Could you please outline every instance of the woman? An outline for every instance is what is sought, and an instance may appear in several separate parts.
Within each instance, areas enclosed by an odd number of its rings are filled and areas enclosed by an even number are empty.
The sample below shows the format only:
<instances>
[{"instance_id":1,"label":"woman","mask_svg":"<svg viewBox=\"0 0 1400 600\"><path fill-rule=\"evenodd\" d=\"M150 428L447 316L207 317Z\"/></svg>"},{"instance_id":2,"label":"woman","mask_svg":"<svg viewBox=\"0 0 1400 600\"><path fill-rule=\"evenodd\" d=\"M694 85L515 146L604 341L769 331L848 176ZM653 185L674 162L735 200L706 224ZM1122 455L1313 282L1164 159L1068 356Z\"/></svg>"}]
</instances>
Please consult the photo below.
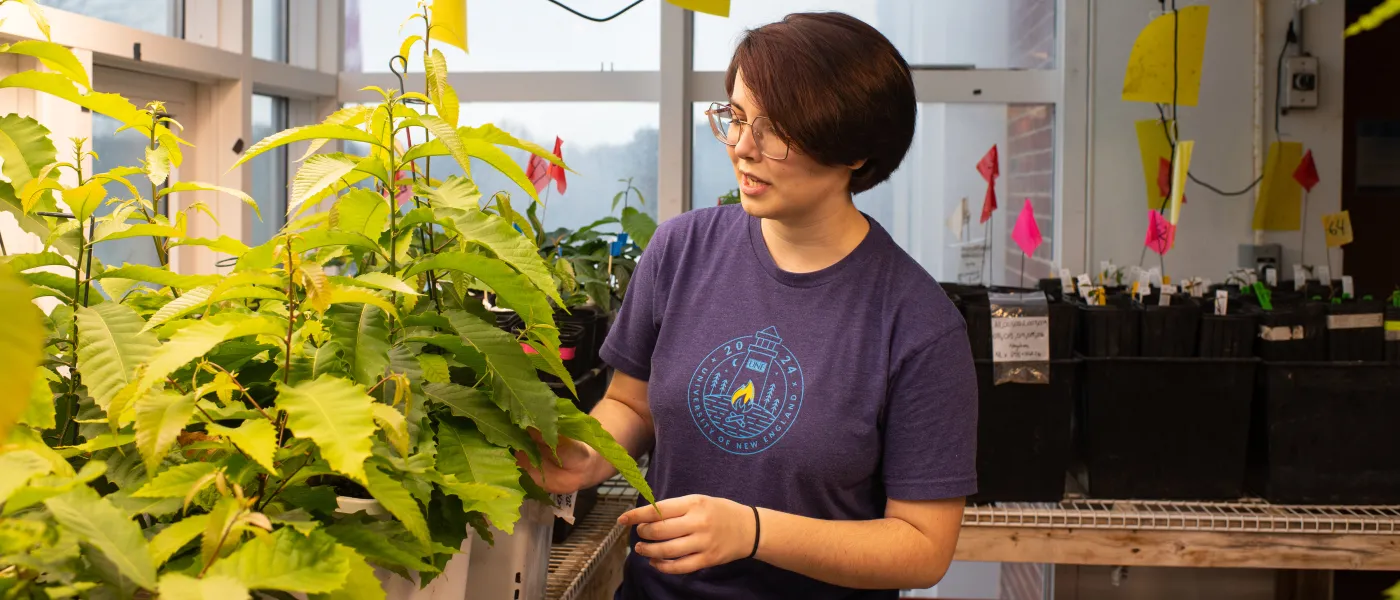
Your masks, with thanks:
<instances>
[{"instance_id":1,"label":"woman","mask_svg":"<svg viewBox=\"0 0 1400 600\"><path fill-rule=\"evenodd\" d=\"M715 134L727 145L741 192L741 204L690 212L661 225L638 267L602 355L617 370L609 391L591 414L635 456L652 453L648 476L659 503L623 514L619 522L636 527L619 598L896 598L896 589L928 588L943 578L956 544L965 496L975 492L976 381L963 321L937 283L876 224L855 207L851 197L886 180L899 165L911 143L917 110L909 68L895 48L874 28L842 13L797 14L747 33L736 50L725 80L730 102L708 111ZM596 484L615 473L592 449L561 439L558 462L531 473L548 490L562 494Z\"/></svg>"}]
</instances>

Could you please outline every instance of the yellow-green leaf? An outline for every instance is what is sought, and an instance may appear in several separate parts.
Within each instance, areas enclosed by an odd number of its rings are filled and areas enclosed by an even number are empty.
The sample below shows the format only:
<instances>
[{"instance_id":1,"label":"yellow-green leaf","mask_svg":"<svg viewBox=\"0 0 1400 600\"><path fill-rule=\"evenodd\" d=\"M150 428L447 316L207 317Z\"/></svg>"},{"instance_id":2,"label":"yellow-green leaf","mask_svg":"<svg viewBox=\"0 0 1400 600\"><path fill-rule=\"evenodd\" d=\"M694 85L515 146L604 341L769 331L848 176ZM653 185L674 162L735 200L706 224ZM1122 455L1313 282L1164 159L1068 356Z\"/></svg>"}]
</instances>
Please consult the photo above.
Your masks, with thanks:
<instances>
[{"instance_id":1,"label":"yellow-green leaf","mask_svg":"<svg viewBox=\"0 0 1400 600\"><path fill-rule=\"evenodd\" d=\"M340 198L335 204L333 210L337 216L336 228L345 231L363 234L371 239L378 239L387 227L390 210L389 200L370 190L363 188L354 188Z\"/></svg>"},{"instance_id":2,"label":"yellow-green leaf","mask_svg":"<svg viewBox=\"0 0 1400 600\"><path fill-rule=\"evenodd\" d=\"M450 476L454 482L482 484L506 490L506 495L485 501L479 490L455 490L449 485L443 486L445 491L463 498L464 510L478 510L487 515L494 525L509 534L513 532L513 525L519 518L519 507L525 492L519 485L520 471L508 449L489 443L470 423L458 418L445 418L439 422L439 444L436 464L438 471L446 477ZM468 503L477 505L468 509Z\"/></svg>"},{"instance_id":3,"label":"yellow-green leaf","mask_svg":"<svg viewBox=\"0 0 1400 600\"><path fill-rule=\"evenodd\" d=\"M240 241L224 235L216 239L198 238L186 238L174 241L169 245L174 246L200 246L207 247L215 251L231 255L236 257L241 256L249 250L248 246Z\"/></svg>"},{"instance_id":4,"label":"yellow-green leaf","mask_svg":"<svg viewBox=\"0 0 1400 600\"><path fill-rule=\"evenodd\" d=\"M141 528L119 509L104 499L100 498L94 490L85 486L59 496L49 498L45 503L53 517L70 532L99 551L125 576L141 587L152 590L156 585L156 571L149 554L146 541L141 532Z\"/></svg>"},{"instance_id":5,"label":"yellow-green leaf","mask_svg":"<svg viewBox=\"0 0 1400 600\"><path fill-rule=\"evenodd\" d=\"M288 129L264 138L246 151L232 167L235 168L255 157L271 149L296 142L310 140L333 139L348 141L353 141L376 145L380 143L378 139L363 131L355 128L337 124L318 124Z\"/></svg>"},{"instance_id":6,"label":"yellow-green leaf","mask_svg":"<svg viewBox=\"0 0 1400 600\"><path fill-rule=\"evenodd\" d=\"M195 539L205 529L209 516L203 515L189 516L175 522L155 535L149 542L149 550L153 564L158 568L162 565L172 556L187 544Z\"/></svg>"},{"instance_id":7,"label":"yellow-green leaf","mask_svg":"<svg viewBox=\"0 0 1400 600\"><path fill-rule=\"evenodd\" d=\"M168 468L131 495L136 498L185 498L213 481L209 476L218 471L218 466L212 463L202 462L193 462Z\"/></svg>"},{"instance_id":8,"label":"yellow-green leaf","mask_svg":"<svg viewBox=\"0 0 1400 600\"><path fill-rule=\"evenodd\" d=\"M559 333L554 321L554 311L547 296L526 277L514 269L505 261L480 254L455 251L433 255L413 265L402 276L408 277L430 270L450 270L462 272L479 280L491 288L497 295L499 305L515 311L530 326L551 344L551 349L557 352L559 341Z\"/></svg>"},{"instance_id":9,"label":"yellow-green leaf","mask_svg":"<svg viewBox=\"0 0 1400 600\"><path fill-rule=\"evenodd\" d=\"M417 357L423 376L424 381L436 383L445 383L450 381L450 375L449 366L444 356L433 354L420 354Z\"/></svg>"},{"instance_id":10,"label":"yellow-green leaf","mask_svg":"<svg viewBox=\"0 0 1400 600\"><path fill-rule=\"evenodd\" d=\"M655 499L651 490L635 461L628 453L596 419L582 412L568 399L559 399L557 403L557 412L559 416L559 431L560 435L583 443L597 450L603 458L616 468L623 476L648 502L655 503Z\"/></svg>"},{"instance_id":11,"label":"yellow-green leaf","mask_svg":"<svg viewBox=\"0 0 1400 600\"><path fill-rule=\"evenodd\" d=\"M197 182L178 182L162 190L155 195L158 199L170 194L188 191L211 191L223 193L234 197L253 208L255 215L261 218L257 203L250 195L238 189Z\"/></svg>"},{"instance_id":12,"label":"yellow-green leaf","mask_svg":"<svg viewBox=\"0 0 1400 600\"><path fill-rule=\"evenodd\" d=\"M343 551L333 538L319 530L305 536L290 528L282 528L270 534L256 537L245 543L232 554L215 562L209 571L209 575L224 575L240 581L249 589L270 589L290 592L323 593L334 591L343 587L349 574L350 566L349 553Z\"/></svg>"},{"instance_id":13,"label":"yellow-green leaf","mask_svg":"<svg viewBox=\"0 0 1400 600\"><path fill-rule=\"evenodd\" d=\"M225 340L252 335L269 335L276 336L285 334L285 323L279 324L266 315L219 322L204 320L181 329L153 353L137 383L136 396L166 379L169 375L192 360L203 355Z\"/></svg>"},{"instance_id":14,"label":"yellow-green leaf","mask_svg":"<svg viewBox=\"0 0 1400 600\"><path fill-rule=\"evenodd\" d=\"M403 414L393 406L377 402L372 405L372 412L374 419L384 431L395 448L403 457L407 457L409 453L409 443L407 422Z\"/></svg>"},{"instance_id":15,"label":"yellow-green leaf","mask_svg":"<svg viewBox=\"0 0 1400 600\"><path fill-rule=\"evenodd\" d=\"M311 596L311 600L386 600L386 594L381 583L376 576L373 568L364 557L352 550L342 547L339 551L349 559L349 572L345 584L339 589L328 593Z\"/></svg>"},{"instance_id":16,"label":"yellow-green leaf","mask_svg":"<svg viewBox=\"0 0 1400 600\"><path fill-rule=\"evenodd\" d=\"M323 375L317 379L294 386L279 385L278 407L286 411L288 428L298 437L312 440L320 449L322 456L334 470L356 481L365 483L364 461L371 455L372 441L375 429L371 407L373 400L365 391L365 387L331 375Z\"/></svg>"},{"instance_id":17,"label":"yellow-green leaf","mask_svg":"<svg viewBox=\"0 0 1400 600\"><path fill-rule=\"evenodd\" d=\"M195 408L195 398L191 395L168 391L160 391L147 394L137 399L135 405L136 417L135 421L137 448L141 452L149 475L153 475L180 433L193 415Z\"/></svg>"},{"instance_id":18,"label":"yellow-green leaf","mask_svg":"<svg viewBox=\"0 0 1400 600\"><path fill-rule=\"evenodd\" d=\"M236 429L215 424L205 425L208 433L226 438L266 470L274 475L278 473L274 460L277 447L276 431L271 422L261 419L252 419L243 421Z\"/></svg>"},{"instance_id":19,"label":"yellow-green leaf","mask_svg":"<svg viewBox=\"0 0 1400 600\"><path fill-rule=\"evenodd\" d=\"M365 304L377 307L392 316L397 317L397 312L387 299L375 292L364 288L331 287L328 298L330 304Z\"/></svg>"},{"instance_id":20,"label":"yellow-green leaf","mask_svg":"<svg viewBox=\"0 0 1400 600\"><path fill-rule=\"evenodd\" d=\"M288 200L287 214L296 214L298 208L309 199L334 187L346 175L356 168L357 160L343 153L319 154L308 157L298 170L291 185L291 194Z\"/></svg>"},{"instance_id":21,"label":"yellow-green leaf","mask_svg":"<svg viewBox=\"0 0 1400 600\"><path fill-rule=\"evenodd\" d=\"M154 283L183 290L220 283L222 277L218 275L196 275L178 274L163 268L140 264L125 264L121 267L110 269L93 277L98 280L113 278L119 278Z\"/></svg>"},{"instance_id":22,"label":"yellow-green leaf","mask_svg":"<svg viewBox=\"0 0 1400 600\"><path fill-rule=\"evenodd\" d=\"M46 67L67 77L85 88L91 89L91 84L85 67L69 49L53 42L33 40L26 40L7 45L3 48L4 52L28 56L39 59Z\"/></svg>"},{"instance_id":23,"label":"yellow-green leaf","mask_svg":"<svg viewBox=\"0 0 1400 600\"><path fill-rule=\"evenodd\" d=\"M515 423L523 427L534 427L538 429L546 443L553 447L557 439L558 427L555 406L557 395L538 378L535 367L513 337L478 317L464 311L457 310L444 313L462 340L480 352L493 375L492 388L498 404L509 411Z\"/></svg>"},{"instance_id":24,"label":"yellow-green leaf","mask_svg":"<svg viewBox=\"0 0 1400 600\"><path fill-rule=\"evenodd\" d=\"M44 345L46 330L43 313L31 302L32 290L11 269L0 267L0 313L5 314L5 326L0 328L0 388L0 439L9 439L10 430L26 412L31 402L34 391L34 383L39 374L39 364L45 358Z\"/></svg>"},{"instance_id":25,"label":"yellow-green leaf","mask_svg":"<svg viewBox=\"0 0 1400 600\"><path fill-rule=\"evenodd\" d=\"M367 287L367 288L400 293L408 295L420 295L417 291L401 279L382 272L367 272L354 277L334 276L330 278L331 282L339 286Z\"/></svg>"},{"instance_id":26,"label":"yellow-green leaf","mask_svg":"<svg viewBox=\"0 0 1400 600\"><path fill-rule=\"evenodd\" d=\"M326 125L339 125L351 127L357 127L363 124L374 109L374 105L352 105L337 110L325 118L321 124ZM304 162L319 151L328 141L327 139L316 139L311 141L306 153L297 162Z\"/></svg>"},{"instance_id":27,"label":"yellow-green leaf","mask_svg":"<svg viewBox=\"0 0 1400 600\"><path fill-rule=\"evenodd\" d=\"M136 381L136 366L150 360L160 346L155 334L142 332L145 322L130 306L116 303L104 303L77 309L78 331L78 368L89 391L99 407L106 409L119 390ZM7 298L16 297L6 293Z\"/></svg>"},{"instance_id":28,"label":"yellow-green leaf","mask_svg":"<svg viewBox=\"0 0 1400 600\"><path fill-rule=\"evenodd\" d=\"M147 178L154 186L160 186L165 183L173 166L168 146L160 145L153 147L147 147L145 153L146 157L145 164Z\"/></svg>"},{"instance_id":29,"label":"yellow-green leaf","mask_svg":"<svg viewBox=\"0 0 1400 600\"><path fill-rule=\"evenodd\" d=\"M533 464L538 464L540 459L538 447L526 432L511 421L510 416L479 390L451 383L430 383L423 386L424 395L430 400L447 406L454 415L469 418L489 442L498 446L507 447L525 452Z\"/></svg>"},{"instance_id":30,"label":"yellow-green leaf","mask_svg":"<svg viewBox=\"0 0 1400 600\"><path fill-rule=\"evenodd\" d=\"M0 505L4 504L13 492L26 484L31 478L42 475L46 475L52 472L52 465L45 458L30 450L19 450L0 454Z\"/></svg>"},{"instance_id":31,"label":"yellow-green leaf","mask_svg":"<svg viewBox=\"0 0 1400 600\"><path fill-rule=\"evenodd\" d=\"M242 582L230 576L212 575L200 579L179 573L168 573L160 578L158 591L162 599L199 600L247 600L250 591Z\"/></svg>"},{"instance_id":32,"label":"yellow-green leaf","mask_svg":"<svg viewBox=\"0 0 1400 600\"><path fill-rule=\"evenodd\" d=\"M371 468L366 471L367 479L366 489L387 510L404 525L406 529L426 547L431 541L426 520L418 503L401 483L376 468Z\"/></svg>"},{"instance_id":33,"label":"yellow-green leaf","mask_svg":"<svg viewBox=\"0 0 1400 600\"><path fill-rule=\"evenodd\" d=\"M62 193L63 200L71 209L77 220L84 221L99 207L106 196L106 189L99 184L91 182L75 188L64 189Z\"/></svg>"},{"instance_id":34,"label":"yellow-green leaf","mask_svg":"<svg viewBox=\"0 0 1400 600\"><path fill-rule=\"evenodd\" d=\"M0 160L4 160L0 166L0 170L9 180L15 190L20 190L33 179L38 176L46 166L54 163L57 155L56 149L49 137L50 131L35 119L12 113L0 119ZM27 212L31 203L25 203Z\"/></svg>"},{"instance_id":35,"label":"yellow-green leaf","mask_svg":"<svg viewBox=\"0 0 1400 600\"><path fill-rule=\"evenodd\" d=\"M389 363L389 332L384 311L371 304L332 306L328 314L332 342L342 350L356 381L371 387L384 376Z\"/></svg>"}]
</instances>

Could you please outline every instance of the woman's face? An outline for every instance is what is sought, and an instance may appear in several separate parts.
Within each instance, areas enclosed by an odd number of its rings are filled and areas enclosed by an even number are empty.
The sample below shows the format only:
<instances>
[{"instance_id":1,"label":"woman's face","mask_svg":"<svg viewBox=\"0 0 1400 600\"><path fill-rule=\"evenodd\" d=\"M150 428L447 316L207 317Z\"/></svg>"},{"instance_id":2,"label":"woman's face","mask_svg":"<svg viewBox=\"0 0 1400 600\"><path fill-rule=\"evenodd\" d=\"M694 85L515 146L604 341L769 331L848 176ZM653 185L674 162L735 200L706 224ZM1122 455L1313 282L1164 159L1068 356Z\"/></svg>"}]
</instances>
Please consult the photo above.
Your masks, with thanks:
<instances>
[{"instance_id":1,"label":"woman's face","mask_svg":"<svg viewBox=\"0 0 1400 600\"><path fill-rule=\"evenodd\" d=\"M815 213L828 202L847 201L851 172L860 166L824 165L793 147L782 161L764 155L755 144L751 126L745 126L737 146L727 146L741 194L741 203L746 212L756 217L781 220L799 219ZM736 76L730 100L736 119L750 122L765 114L745 85L741 71ZM771 148L780 144L772 143Z\"/></svg>"}]
</instances>

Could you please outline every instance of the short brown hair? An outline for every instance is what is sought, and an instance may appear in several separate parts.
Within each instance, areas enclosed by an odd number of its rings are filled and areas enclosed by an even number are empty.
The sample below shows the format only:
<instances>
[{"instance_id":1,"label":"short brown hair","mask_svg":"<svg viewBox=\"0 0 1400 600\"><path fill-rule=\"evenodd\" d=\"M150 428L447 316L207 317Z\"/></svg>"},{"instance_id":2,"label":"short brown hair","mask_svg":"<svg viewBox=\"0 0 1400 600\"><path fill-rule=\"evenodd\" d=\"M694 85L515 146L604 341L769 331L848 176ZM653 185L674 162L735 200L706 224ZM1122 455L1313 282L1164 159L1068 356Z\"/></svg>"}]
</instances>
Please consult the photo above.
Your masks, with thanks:
<instances>
[{"instance_id":1,"label":"short brown hair","mask_svg":"<svg viewBox=\"0 0 1400 600\"><path fill-rule=\"evenodd\" d=\"M742 70L745 84L783 138L796 149L826 165L848 165L865 158L865 164L851 174L850 191L854 194L869 190L889 178L904 158L912 141L917 111L914 90L908 64L889 40L869 24L840 12L792 13L782 20L746 32L738 45L726 74L726 92L732 96L736 74Z\"/></svg>"}]
</instances>

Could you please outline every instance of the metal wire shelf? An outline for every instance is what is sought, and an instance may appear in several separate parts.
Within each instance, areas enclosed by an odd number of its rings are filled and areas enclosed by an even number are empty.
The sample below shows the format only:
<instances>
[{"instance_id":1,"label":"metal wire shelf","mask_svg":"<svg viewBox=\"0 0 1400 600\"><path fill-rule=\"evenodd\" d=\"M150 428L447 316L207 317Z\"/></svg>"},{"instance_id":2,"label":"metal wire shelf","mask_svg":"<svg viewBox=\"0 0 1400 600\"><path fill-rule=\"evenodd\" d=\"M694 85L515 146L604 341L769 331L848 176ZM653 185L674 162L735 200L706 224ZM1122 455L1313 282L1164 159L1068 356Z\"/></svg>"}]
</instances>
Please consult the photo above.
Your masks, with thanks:
<instances>
[{"instance_id":1,"label":"metal wire shelf","mask_svg":"<svg viewBox=\"0 0 1400 600\"><path fill-rule=\"evenodd\" d=\"M1215 502L1074 499L1055 504L1023 503L967 506L962 523L966 527L1005 527L1059 529L1088 529L1313 534L1400 535L1400 506L1325 506L1275 505L1263 501Z\"/></svg>"},{"instance_id":2,"label":"metal wire shelf","mask_svg":"<svg viewBox=\"0 0 1400 600\"><path fill-rule=\"evenodd\" d=\"M552 546L550 554L546 598L550 600L575 600L590 580L601 561L619 542L625 543L626 528L618 525L615 520L623 513L635 506L637 493L620 477L605 482L599 486L597 503L591 513L577 523L576 527L565 542Z\"/></svg>"}]
</instances>

